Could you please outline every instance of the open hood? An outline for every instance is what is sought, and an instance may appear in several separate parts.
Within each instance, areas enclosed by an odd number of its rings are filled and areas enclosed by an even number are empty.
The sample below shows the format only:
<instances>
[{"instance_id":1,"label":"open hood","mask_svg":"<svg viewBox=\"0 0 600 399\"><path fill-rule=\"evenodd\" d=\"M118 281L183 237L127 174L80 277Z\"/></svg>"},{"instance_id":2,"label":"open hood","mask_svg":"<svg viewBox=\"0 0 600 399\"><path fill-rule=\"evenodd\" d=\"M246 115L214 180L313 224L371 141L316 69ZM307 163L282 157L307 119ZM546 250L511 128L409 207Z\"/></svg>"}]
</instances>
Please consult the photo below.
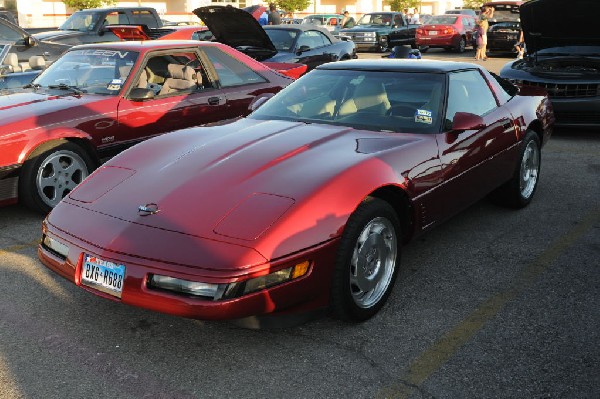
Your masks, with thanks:
<instances>
[{"instance_id":1,"label":"open hood","mask_svg":"<svg viewBox=\"0 0 600 399\"><path fill-rule=\"evenodd\" d=\"M255 17L255 15L260 15L264 11L264 7L249 7L249 11L229 6L209 6L197 8L193 11L206 25L218 42L225 44L238 50L260 61L267 59L275 55L277 51L271 40Z\"/></svg>"},{"instance_id":2,"label":"open hood","mask_svg":"<svg viewBox=\"0 0 600 399\"><path fill-rule=\"evenodd\" d=\"M595 25L600 11L600 0L572 0L568 2L561 0L532 0L520 6L520 16L528 53L532 54L544 49L568 46L597 46L600 53L600 36ZM576 17L575 21L561 24L560 20L565 13L572 16Z\"/></svg>"}]
</instances>

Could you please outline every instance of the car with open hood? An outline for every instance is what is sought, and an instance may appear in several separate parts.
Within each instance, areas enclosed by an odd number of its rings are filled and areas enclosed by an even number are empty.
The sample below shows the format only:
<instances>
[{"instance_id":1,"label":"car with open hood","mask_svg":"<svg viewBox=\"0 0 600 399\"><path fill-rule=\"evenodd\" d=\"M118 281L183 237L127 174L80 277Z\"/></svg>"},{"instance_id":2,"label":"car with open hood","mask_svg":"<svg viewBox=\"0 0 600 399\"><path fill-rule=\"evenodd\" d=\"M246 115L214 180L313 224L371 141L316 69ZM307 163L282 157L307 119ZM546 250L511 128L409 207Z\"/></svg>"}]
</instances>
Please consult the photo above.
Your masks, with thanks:
<instances>
[{"instance_id":1,"label":"car with open hood","mask_svg":"<svg viewBox=\"0 0 600 399\"><path fill-rule=\"evenodd\" d=\"M86 291L116 302L199 319L249 319L261 323L271 315L284 315L329 309L337 318L357 322L374 316L389 296L399 270L402 245L492 192L500 202L522 208L532 201L539 179L542 146L547 142L552 130L552 110L542 89L523 91L472 63L378 59L345 61L321 65L266 101L257 101L250 116L214 126L183 129L144 142L110 160L68 195L45 219L38 254L44 265Z\"/></svg>"},{"instance_id":2,"label":"car with open hood","mask_svg":"<svg viewBox=\"0 0 600 399\"><path fill-rule=\"evenodd\" d=\"M248 114L250 104L258 98L272 96L294 80L227 46L218 43L191 41L145 41L92 44L73 47L45 70L25 88L5 91L0 96L0 205L14 203L19 200L30 208L46 213L107 158L145 139L176 129L215 122Z\"/></svg>"},{"instance_id":3,"label":"car with open hood","mask_svg":"<svg viewBox=\"0 0 600 399\"><path fill-rule=\"evenodd\" d=\"M520 6L520 17L526 45L526 55L524 59L511 62L505 65L500 72L501 76L511 80L519 86L538 86L546 89L554 107L557 125L596 128L600 126L600 36L595 25L600 9L600 2L593 0L572 0L566 6L562 0L532 0ZM576 16L577 22L566 29L560 28L557 17L566 13Z\"/></svg>"},{"instance_id":4,"label":"car with open hood","mask_svg":"<svg viewBox=\"0 0 600 399\"><path fill-rule=\"evenodd\" d=\"M198 8L193 11L206 25L213 35L215 41L228 45L260 61L286 63L297 63L306 64L309 70L324 63L357 58L355 44L345 38L341 39L333 36L328 30L321 27L307 24L290 24L261 26L251 14L243 10L230 6L208 6Z\"/></svg>"}]
</instances>

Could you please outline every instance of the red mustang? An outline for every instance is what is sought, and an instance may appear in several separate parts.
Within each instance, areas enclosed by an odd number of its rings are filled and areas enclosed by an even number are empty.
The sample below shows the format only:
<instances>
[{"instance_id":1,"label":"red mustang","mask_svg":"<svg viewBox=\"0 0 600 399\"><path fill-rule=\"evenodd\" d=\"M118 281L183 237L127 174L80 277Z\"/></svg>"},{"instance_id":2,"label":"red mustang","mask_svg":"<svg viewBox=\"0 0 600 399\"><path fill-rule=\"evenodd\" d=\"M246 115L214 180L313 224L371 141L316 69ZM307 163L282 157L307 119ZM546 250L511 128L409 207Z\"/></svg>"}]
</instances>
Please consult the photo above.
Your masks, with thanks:
<instances>
[{"instance_id":1,"label":"red mustang","mask_svg":"<svg viewBox=\"0 0 600 399\"><path fill-rule=\"evenodd\" d=\"M46 213L54 206L106 158L141 140L173 130L249 114L249 104L258 97L271 96L293 81L228 46L215 43L188 41L152 41L97 44L75 47L54 63L29 85L29 89L0 96L0 205L16 202L18 198L29 207Z\"/></svg>"},{"instance_id":2,"label":"red mustang","mask_svg":"<svg viewBox=\"0 0 600 399\"><path fill-rule=\"evenodd\" d=\"M329 306L336 318L360 322L374 315L387 300L398 271L401 245L492 192L507 205L523 207L532 200L539 178L541 148L551 134L553 112L543 90L518 94L515 87L474 64L400 60L361 60L323 64L270 99L248 117L216 126L186 129L146 141L109 161L66 197L46 218L38 254L45 265L89 292L119 302L191 318L230 319L305 311Z\"/></svg>"}]
</instances>

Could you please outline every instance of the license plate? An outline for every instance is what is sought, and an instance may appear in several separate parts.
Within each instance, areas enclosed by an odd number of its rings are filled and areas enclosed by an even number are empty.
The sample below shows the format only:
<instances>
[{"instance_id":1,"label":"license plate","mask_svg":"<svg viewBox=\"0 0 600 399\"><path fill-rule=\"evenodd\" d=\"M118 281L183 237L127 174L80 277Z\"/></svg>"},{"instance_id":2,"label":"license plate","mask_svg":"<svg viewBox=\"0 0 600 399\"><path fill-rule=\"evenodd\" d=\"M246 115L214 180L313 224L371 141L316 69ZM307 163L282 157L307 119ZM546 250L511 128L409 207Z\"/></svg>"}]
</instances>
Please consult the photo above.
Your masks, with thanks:
<instances>
[{"instance_id":1,"label":"license plate","mask_svg":"<svg viewBox=\"0 0 600 399\"><path fill-rule=\"evenodd\" d=\"M431 35L437 35L438 33L438 31L428 31L428 34Z\"/></svg>"},{"instance_id":2,"label":"license plate","mask_svg":"<svg viewBox=\"0 0 600 399\"><path fill-rule=\"evenodd\" d=\"M122 293L123 285L125 274L125 266L121 264L117 264L85 253L82 268L81 282L85 285L114 296L120 298Z\"/></svg>"}]
</instances>

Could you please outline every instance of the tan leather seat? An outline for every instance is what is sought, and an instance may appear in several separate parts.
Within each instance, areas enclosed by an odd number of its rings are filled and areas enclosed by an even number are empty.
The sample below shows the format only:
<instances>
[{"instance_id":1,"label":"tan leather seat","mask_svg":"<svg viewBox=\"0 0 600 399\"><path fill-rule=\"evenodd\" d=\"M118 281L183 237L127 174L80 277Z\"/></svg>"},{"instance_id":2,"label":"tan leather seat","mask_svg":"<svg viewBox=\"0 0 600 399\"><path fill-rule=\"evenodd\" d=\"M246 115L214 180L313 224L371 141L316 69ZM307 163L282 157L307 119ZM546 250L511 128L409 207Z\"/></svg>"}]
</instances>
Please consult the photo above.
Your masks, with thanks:
<instances>
[{"instance_id":1,"label":"tan leather seat","mask_svg":"<svg viewBox=\"0 0 600 399\"><path fill-rule=\"evenodd\" d=\"M178 64L169 64L167 66L170 77L166 79L159 93L161 95L187 90L198 87L199 83L198 78L194 70L189 66Z\"/></svg>"},{"instance_id":2,"label":"tan leather seat","mask_svg":"<svg viewBox=\"0 0 600 399\"><path fill-rule=\"evenodd\" d=\"M341 116L357 113L367 113L379 115L385 115L391 106L385 89L382 83L372 82L365 80L357 85L351 98L344 102L340 107L339 114Z\"/></svg>"},{"instance_id":3,"label":"tan leather seat","mask_svg":"<svg viewBox=\"0 0 600 399\"><path fill-rule=\"evenodd\" d=\"M22 72L22 69L20 65L19 66L18 58L17 54L13 53L8 53L5 58L3 62L3 65L7 65L10 72Z\"/></svg>"},{"instance_id":4,"label":"tan leather seat","mask_svg":"<svg viewBox=\"0 0 600 399\"><path fill-rule=\"evenodd\" d=\"M46 68L46 62L44 57L42 56L31 56L28 62L32 70L42 70Z\"/></svg>"}]
</instances>

